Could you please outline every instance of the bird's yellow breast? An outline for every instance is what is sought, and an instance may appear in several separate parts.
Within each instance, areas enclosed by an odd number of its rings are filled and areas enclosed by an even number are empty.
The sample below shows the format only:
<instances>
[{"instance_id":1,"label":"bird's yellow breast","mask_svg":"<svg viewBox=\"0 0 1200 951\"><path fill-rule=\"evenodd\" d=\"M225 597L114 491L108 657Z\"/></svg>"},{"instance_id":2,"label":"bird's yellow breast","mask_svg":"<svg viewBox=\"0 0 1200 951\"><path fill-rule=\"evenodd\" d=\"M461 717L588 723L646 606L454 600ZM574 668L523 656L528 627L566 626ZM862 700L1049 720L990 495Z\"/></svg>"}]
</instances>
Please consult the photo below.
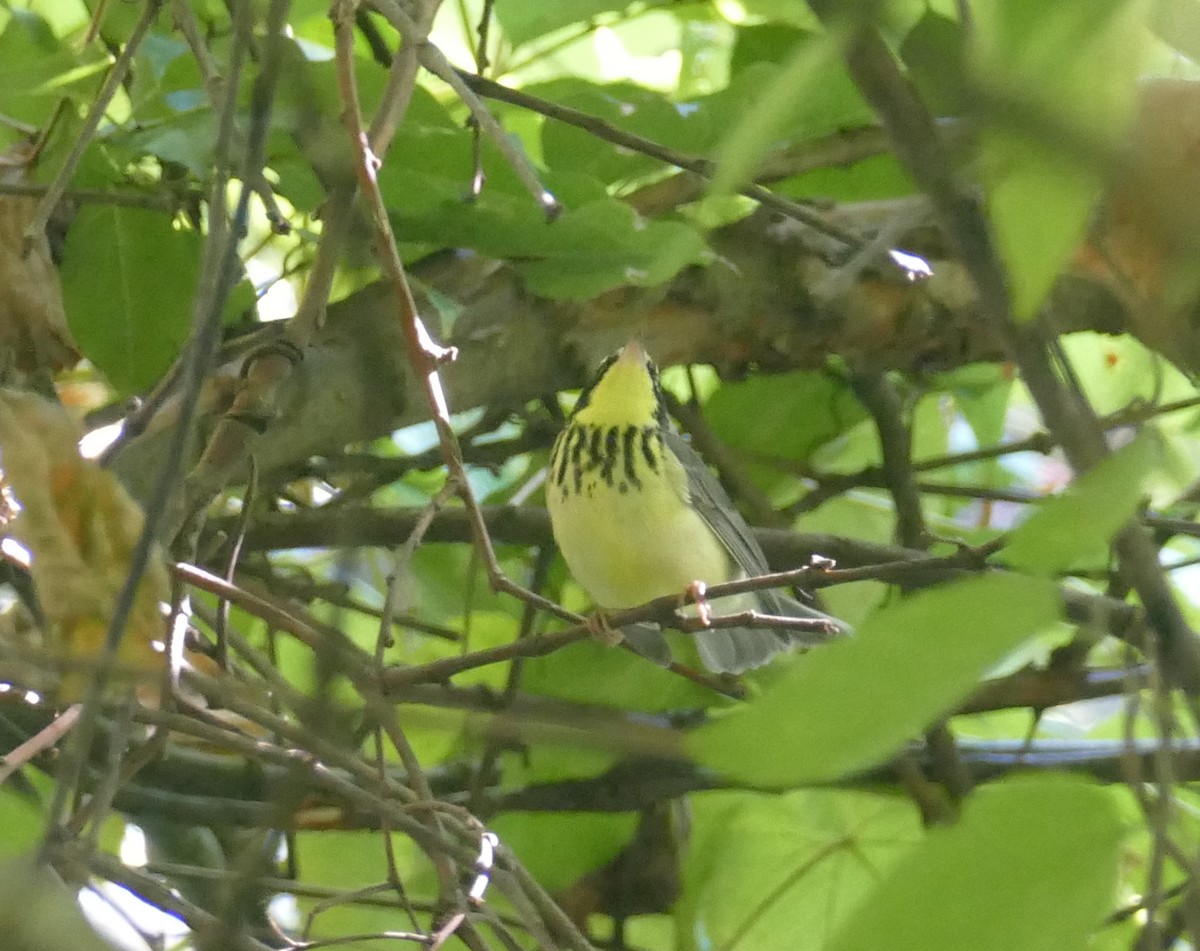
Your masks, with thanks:
<instances>
[{"instance_id":1,"label":"bird's yellow breast","mask_svg":"<svg viewBox=\"0 0 1200 951\"><path fill-rule=\"evenodd\" d=\"M546 492L555 539L574 577L601 607L613 609L632 607L657 597L681 593L697 579L715 585L738 575L726 550L688 500L687 477L682 465L664 445L656 427L575 425L567 427L554 446Z\"/></svg>"}]
</instances>

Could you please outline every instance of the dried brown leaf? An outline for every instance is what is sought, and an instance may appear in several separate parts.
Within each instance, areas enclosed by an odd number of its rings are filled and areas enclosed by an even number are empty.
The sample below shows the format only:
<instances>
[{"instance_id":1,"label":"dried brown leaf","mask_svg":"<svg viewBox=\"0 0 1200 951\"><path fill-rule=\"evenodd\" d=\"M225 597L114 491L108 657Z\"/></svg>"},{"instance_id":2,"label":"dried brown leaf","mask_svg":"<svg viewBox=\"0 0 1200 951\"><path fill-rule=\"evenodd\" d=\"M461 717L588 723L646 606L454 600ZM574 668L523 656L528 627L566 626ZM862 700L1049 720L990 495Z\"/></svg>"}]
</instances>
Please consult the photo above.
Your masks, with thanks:
<instances>
[{"instance_id":1,"label":"dried brown leaf","mask_svg":"<svg viewBox=\"0 0 1200 951\"><path fill-rule=\"evenodd\" d=\"M25 233L37 203L36 199L18 196L0 195L0 349L4 363L26 372L48 371L53 372L75 365L81 356L68 328L58 273L52 259L49 242L44 233L28 241Z\"/></svg>"},{"instance_id":2,"label":"dried brown leaf","mask_svg":"<svg viewBox=\"0 0 1200 951\"><path fill-rule=\"evenodd\" d=\"M78 455L79 428L64 408L27 391L0 390L0 459L7 487L20 511L7 527L7 534L21 544L30 554L30 570L46 622L46 647L49 658L89 667L97 660L130 566L132 553L144 523L144 514L112 474ZM156 549L138 588L119 654L119 665L128 672L144 673L163 669L166 620L162 606L171 597L166 558ZM62 697L75 700L83 683L77 673L63 680Z\"/></svg>"}]
</instances>

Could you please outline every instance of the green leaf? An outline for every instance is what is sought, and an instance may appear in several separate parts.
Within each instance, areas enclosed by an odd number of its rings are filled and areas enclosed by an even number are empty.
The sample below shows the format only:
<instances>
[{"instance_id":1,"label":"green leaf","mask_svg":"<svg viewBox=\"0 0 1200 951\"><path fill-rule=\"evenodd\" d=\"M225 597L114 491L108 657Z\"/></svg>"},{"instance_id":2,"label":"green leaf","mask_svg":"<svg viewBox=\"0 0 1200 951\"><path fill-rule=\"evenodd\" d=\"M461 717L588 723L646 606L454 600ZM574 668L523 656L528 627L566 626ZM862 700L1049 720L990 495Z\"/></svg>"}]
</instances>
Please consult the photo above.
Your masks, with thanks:
<instances>
[{"instance_id":1,"label":"green leaf","mask_svg":"<svg viewBox=\"0 0 1200 951\"><path fill-rule=\"evenodd\" d=\"M518 268L533 291L549 298L587 300L620 286L656 287L664 284L689 264L698 263L706 251L701 238L688 226L666 222L652 224L635 239L632 235L622 251L609 254L583 254L550 261L529 263Z\"/></svg>"},{"instance_id":2,"label":"green leaf","mask_svg":"<svg viewBox=\"0 0 1200 951\"><path fill-rule=\"evenodd\" d=\"M160 213L138 208L93 205L82 208L69 233L62 270L63 292L71 330L81 349L122 395L143 391L159 379L179 354L191 324L191 303L196 284L202 242L194 232L173 229L171 220Z\"/></svg>"},{"instance_id":3,"label":"green leaf","mask_svg":"<svg viewBox=\"0 0 1200 951\"><path fill-rule=\"evenodd\" d=\"M980 166L998 246L1011 274L1014 312L1021 318L1033 317L1073 249L1079 244L1102 183L1102 153L1126 124L1133 104L1140 59L1136 38L1141 35L1144 5L1140 0L1066 0L1052 4L1021 0L978 5L971 54L975 82L989 93L982 110L985 123Z\"/></svg>"},{"instance_id":4,"label":"green leaf","mask_svg":"<svg viewBox=\"0 0 1200 951\"><path fill-rule=\"evenodd\" d=\"M50 2L29 4L26 9L19 5L5 5L4 16L0 16L0 22L4 22L8 16L17 19L24 18L42 20L49 35L61 38L70 37L74 32L84 29L90 20L89 10L83 5L74 5Z\"/></svg>"},{"instance_id":5,"label":"green leaf","mask_svg":"<svg viewBox=\"0 0 1200 951\"><path fill-rule=\"evenodd\" d=\"M1048 582L1011 574L989 574L918 593L871 615L855 636L808 653L752 704L694 732L685 744L697 761L730 777L764 787L779 788L831 780L878 763L966 696L986 670L1025 640L1059 620L1061 602L1056 588ZM770 737L769 755L764 755L764 738Z\"/></svg>"},{"instance_id":6,"label":"green leaf","mask_svg":"<svg viewBox=\"0 0 1200 951\"><path fill-rule=\"evenodd\" d=\"M4 836L0 838L0 857L6 858L21 854L40 845L45 832L45 818L35 800L25 794L19 793L10 785L0 789L0 828L6 830Z\"/></svg>"},{"instance_id":7,"label":"green leaf","mask_svg":"<svg viewBox=\"0 0 1200 951\"><path fill-rule=\"evenodd\" d=\"M3 924L5 947L17 951L39 951L52 948L70 948L74 951L107 951L113 947L98 935L83 914L75 892L43 861L40 855L32 852L28 855L5 859L0 865L0 920Z\"/></svg>"},{"instance_id":8,"label":"green leaf","mask_svg":"<svg viewBox=\"0 0 1200 951\"><path fill-rule=\"evenodd\" d=\"M79 52L60 46L42 17L25 10L13 10L13 17L0 35L0 114L37 126L47 123L57 103L65 96L79 103L90 100L103 78L103 74L108 65L108 56L96 43Z\"/></svg>"},{"instance_id":9,"label":"green leaf","mask_svg":"<svg viewBox=\"0 0 1200 951\"><path fill-rule=\"evenodd\" d=\"M642 136L664 146L693 154L709 149L717 130L711 120L713 109L707 99L684 108L662 95L631 83L595 84L573 79L563 79L529 88L530 93L605 121L624 131ZM586 173L604 182L614 182L660 171L663 163L658 159L598 140L592 133L558 122L546 121L540 131L543 158L549 167Z\"/></svg>"},{"instance_id":10,"label":"green leaf","mask_svg":"<svg viewBox=\"0 0 1200 951\"><path fill-rule=\"evenodd\" d=\"M1032 516L1014 531L1002 554L1005 564L1028 571L1055 574L1068 570L1082 562L1105 564L1107 548L1112 538L1132 517L1144 495L1147 476L1159 465L1163 451L1162 440L1155 429L1147 428L1135 439L1078 479L1060 495L1047 499Z\"/></svg>"},{"instance_id":11,"label":"green leaf","mask_svg":"<svg viewBox=\"0 0 1200 951\"><path fill-rule=\"evenodd\" d=\"M140 47L130 86L131 108L138 118L139 127L152 120L169 119L179 113L206 108L209 102L199 67L182 40L152 31ZM210 145L205 152L212 150Z\"/></svg>"},{"instance_id":12,"label":"green leaf","mask_svg":"<svg viewBox=\"0 0 1200 951\"><path fill-rule=\"evenodd\" d=\"M604 199L566 213L537 235L530 233L525 236L534 239L542 259L519 264L517 268L535 292L548 297L571 299L589 299L611 288L627 285L654 287L665 283L686 266L703 261L708 251L704 242L694 229L681 223L668 221L646 222L624 203Z\"/></svg>"},{"instance_id":13,"label":"green leaf","mask_svg":"<svg viewBox=\"0 0 1200 951\"><path fill-rule=\"evenodd\" d=\"M1100 175L1060 152L1057 146L1000 131L984 134L982 166L988 187L988 205L999 249L1011 275L1014 314L1021 319L1031 318L1038 310L1071 253L1083 240L1089 213L1101 193Z\"/></svg>"},{"instance_id":14,"label":"green leaf","mask_svg":"<svg viewBox=\"0 0 1200 951\"><path fill-rule=\"evenodd\" d=\"M754 177L764 155L774 147L790 137L802 138L830 133L841 127L870 121L874 118L842 66L840 46L835 35L808 34L799 42L789 60L780 68L761 67L750 69L739 75L737 83L726 92L726 99L737 104L735 124L717 150L715 171L710 187L710 194L717 195L735 192Z\"/></svg>"},{"instance_id":15,"label":"green leaf","mask_svg":"<svg viewBox=\"0 0 1200 951\"><path fill-rule=\"evenodd\" d=\"M822 202L854 202L889 199L914 192L912 181L894 155L887 153L868 157L849 166L829 166L815 169L798 176L793 176L772 185L772 189L781 195L800 199L809 198Z\"/></svg>"},{"instance_id":16,"label":"green leaf","mask_svg":"<svg viewBox=\"0 0 1200 951\"><path fill-rule=\"evenodd\" d=\"M746 69L760 63L769 63L781 65L790 59L804 40L820 29L818 22L814 21L803 29L784 26L778 24L741 26L737 30L730 60L731 73L735 78Z\"/></svg>"},{"instance_id":17,"label":"green leaf","mask_svg":"<svg viewBox=\"0 0 1200 951\"><path fill-rule=\"evenodd\" d=\"M698 708L721 701L719 696L624 650L611 648L591 641L583 641L544 657L527 659L524 668L523 689L532 694L550 696L585 704L599 704L610 708L654 712L673 709Z\"/></svg>"},{"instance_id":18,"label":"green leaf","mask_svg":"<svg viewBox=\"0 0 1200 951\"><path fill-rule=\"evenodd\" d=\"M850 791L806 790L775 797L729 792L693 797L692 846L679 913L691 926L691 932L705 934L714 948L792 951L825 946L833 929L845 921L884 874L922 838L920 819L912 804L898 797Z\"/></svg>"},{"instance_id":19,"label":"green leaf","mask_svg":"<svg viewBox=\"0 0 1200 951\"><path fill-rule=\"evenodd\" d=\"M769 21L771 25L763 29L778 28L782 25L790 25L807 29L818 27L820 22L804 0L740 0L737 4L730 6L741 14L743 18L752 20L761 19Z\"/></svg>"},{"instance_id":20,"label":"green leaf","mask_svg":"<svg viewBox=\"0 0 1200 951\"><path fill-rule=\"evenodd\" d=\"M929 9L906 36L899 50L911 79L916 83L927 105L938 115L961 115L971 104L963 79L965 33L960 22Z\"/></svg>"},{"instance_id":21,"label":"green leaf","mask_svg":"<svg viewBox=\"0 0 1200 951\"><path fill-rule=\"evenodd\" d=\"M681 9L678 16L682 33L679 45L681 59L677 94L681 98L687 98L725 85L728 79L728 57L731 31L718 22L715 11L698 5L686 10Z\"/></svg>"},{"instance_id":22,"label":"green leaf","mask_svg":"<svg viewBox=\"0 0 1200 951\"><path fill-rule=\"evenodd\" d=\"M979 951L1082 951L1109 908L1115 891L1122 826L1111 795L1106 790L1078 780L1057 777L1034 781L1018 781L981 789L966 804L960 820L950 828L937 829L895 865L827 946L830 951L928 951L932 949L968 949Z\"/></svg>"},{"instance_id":23,"label":"green leaf","mask_svg":"<svg viewBox=\"0 0 1200 951\"><path fill-rule=\"evenodd\" d=\"M704 405L705 416L715 434L732 447L781 459L806 460L820 447L866 418L866 411L844 382L828 374L811 371L801 371L783 374L754 375L744 381L722 384Z\"/></svg>"},{"instance_id":24,"label":"green leaf","mask_svg":"<svg viewBox=\"0 0 1200 951\"><path fill-rule=\"evenodd\" d=\"M946 375L940 385L953 394L956 405L974 432L977 442L982 446L998 444L1004 435L1014 380L1012 372L1001 366L990 364L976 364L960 368Z\"/></svg>"},{"instance_id":25,"label":"green leaf","mask_svg":"<svg viewBox=\"0 0 1200 951\"><path fill-rule=\"evenodd\" d=\"M1150 25L1157 37L1192 60L1200 59L1200 4L1195 0L1155 0L1151 7Z\"/></svg>"},{"instance_id":26,"label":"green leaf","mask_svg":"<svg viewBox=\"0 0 1200 951\"><path fill-rule=\"evenodd\" d=\"M165 162L178 163L200 179L208 176L213 156L212 150L216 132L216 118L209 109L205 108L175 115L115 134L110 139L111 144L129 150L134 156L151 155Z\"/></svg>"},{"instance_id":27,"label":"green leaf","mask_svg":"<svg viewBox=\"0 0 1200 951\"><path fill-rule=\"evenodd\" d=\"M585 22L598 14L622 10L629 5L629 0L557 0L551 3L529 2L512 2L496 4L495 15L509 41L517 46L571 24Z\"/></svg>"},{"instance_id":28,"label":"green leaf","mask_svg":"<svg viewBox=\"0 0 1200 951\"><path fill-rule=\"evenodd\" d=\"M1192 386L1178 369L1132 336L1096 333L1088 331L1063 335L1059 339L1073 370L1089 403L1097 414L1110 414L1126 408L1131 404L1185 397L1194 394Z\"/></svg>"},{"instance_id":29,"label":"green leaf","mask_svg":"<svg viewBox=\"0 0 1200 951\"><path fill-rule=\"evenodd\" d=\"M638 814L569 812L547 813L513 812L497 816L490 827L545 888L553 891L565 888L587 873L602 867L614 858L628 843L637 825Z\"/></svg>"},{"instance_id":30,"label":"green leaf","mask_svg":"<svg viewBox=\"0 0 1200 951\"><path fill-rule=\"evenodd\" d=\"M607 195L602 182L586 173L553 171L544 175L543 180L568 207L557 220L550 223L493 146L484 143L485 188L477 201L468 203L463 196L472 171L469 136L461 130L415 125L391 153L380 176L399 236L408 241L425 241L439 246L471 248L491 257L526 259L519 266L538 292L557 297L587 297L622 284L657 285L670 279L679 269L706 257L706 245L693 228L675 221L644 221L625 203Z\"/></svg>"}]
</instances>

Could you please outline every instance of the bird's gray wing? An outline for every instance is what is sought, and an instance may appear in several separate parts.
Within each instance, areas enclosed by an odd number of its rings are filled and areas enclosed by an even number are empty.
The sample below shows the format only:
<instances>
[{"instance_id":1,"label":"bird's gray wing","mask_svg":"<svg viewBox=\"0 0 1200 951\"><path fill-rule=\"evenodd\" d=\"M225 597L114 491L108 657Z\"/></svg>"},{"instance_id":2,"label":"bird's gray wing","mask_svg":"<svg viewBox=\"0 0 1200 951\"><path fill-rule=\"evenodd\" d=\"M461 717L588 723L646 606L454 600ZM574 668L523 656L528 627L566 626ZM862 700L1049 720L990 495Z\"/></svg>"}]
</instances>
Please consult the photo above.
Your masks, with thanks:
<instances>
[{"instance_id":1,"label":"bird's gray wing","mask_svg":"<svg viewBox=\"0 0 1200 951\"><path fill-rule=\"evenodd\" d=\"M621 634L636 653L658 665L665 667L669 666L673 658L666 638L660 628L655 624L638 622L621 627Z\"/></svg>"},{"instance_id":2,"label":"bird's gray wing","mask_svg":"<svg viewBox=\"0 0 1200 951\"><path fill-rule=\"evenodd\" d=\"M759 666L771 657L792 645L778 633L767 628L728 628L701 631L694 635L696 647L706 668L718 672L740 672L751 667ZM621 627L621 634L636 653L660 666L668 667L673 659L666 637L657 625L650 623L636 623Z\"/></svg>"},{"instance_id":3,"label":"bird's gray wing","mask_svg":"<svg viewBox=\"0 0 1200 951\"><path fill-rule=\"evenodd\" d=\"M715 629L697 633L696 643L703 662L713 670L736 672L763 664L779 651L797 644L810 646L850 632L850 628L838 619L776 591L765 590L755 593L762 611L770 614L827 621L830 625L829 632L738 628ZM663 441L684 466L691 503L746 576L765 574L770 570L761 548L718 480L685 438L677 432L666 431Z\"/></svg>"},{"instance_id":4,"label":"bird's gray wing","mask_svg":"<svg viewBox=\"0 0 1200 951\"><path fill-rule=\"evenodd\" d=\"M696 648L705 667L710 670L720 672L739 673L748 669L761 666L781 652L789 649L793 643L788 637L786 632L766 628L730 627L701 630L693 635Z\"/></svg>"},{"instance_id":5,"label":"bird's gray wing","mask_svg":"<svg viewBox=\"0 0 1200 951\"><path fill-rule=\"evenodd\" d=\"M769 571L765 556L746 523L738 513L718 480L711 472L704 461L681 434L669 430L664 433L664 443L682 464L687 476L687 486L692 504L738 565L749 575L763 574Z\"/></svg>"}]
</instances>

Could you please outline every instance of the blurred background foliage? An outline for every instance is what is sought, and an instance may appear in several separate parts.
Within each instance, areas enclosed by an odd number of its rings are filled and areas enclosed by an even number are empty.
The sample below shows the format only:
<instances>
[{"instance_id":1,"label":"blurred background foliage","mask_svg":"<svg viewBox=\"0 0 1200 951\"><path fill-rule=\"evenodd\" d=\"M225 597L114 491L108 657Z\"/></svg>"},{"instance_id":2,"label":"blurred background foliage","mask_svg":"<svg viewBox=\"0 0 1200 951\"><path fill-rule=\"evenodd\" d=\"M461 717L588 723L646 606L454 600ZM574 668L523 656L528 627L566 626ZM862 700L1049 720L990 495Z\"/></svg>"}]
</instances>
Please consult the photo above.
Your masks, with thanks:
<instances>
[{"instance_id":1,"label":"blurred background foliage","mask_svg":"<svg viewBox=\"0 0 1200 951\"><path fill-rule=\"evenodd\" d=\"M303 341L299 373L252 423L245 453L189 498L207 517L160 522L162 548L208 577L176 571L205 710L184 701L98 717L101 741L77 787L97 795L52 807L59 757L43 751L0 789L0 852L15 859L43 841L96 927L119 947L286 948L289 938L377 949L424 941L457 910L469 921L448 941L493 948L610 946L641 949L1189 948L1200 938L1195 670L1163 610L1140 611L1156 576L1187 623L1197 620L1197 290L1200 4L1187 0L897 0L845 4L774 0L446 0L411 10L434 16L429 37L477 92L558 206L531 191L458 91L422 70L377 179L430 333L461 352L444 374L464 464L505 576L574 612L591 608L555 554L539 496L551 440L596 361L637 334L660 360L678 421L721 475L781 571L827 555L837 570L814 581L827 608L859 629L854 640L776 662L735 684L693 680L585 637L539 652L568 622L491 587L398 332L374 329L394 317L365 204L354 204L330 282L328 322ZM7 385L56 393L100 446L122 419L127 431L101 461L144 509L152 507L183 356L214 269L213 191L224 168L239 270L216 304L224 344L206 375L189 472L253 368L304 304L334 204L356 178L327 2L6 0L0 3L0 323ZM1007 299L981 283L915 165L923 129L900 124L852 58L866 35L895 67L892 91L925 105L952 179L985 220ZM401 39L381 3L351 6L357 90L366 116L390 98L389 68ZM1085 466L1012 343L1033 327L1059 393L1104 440ZM4 734L13 748L50 717L15 676L2 694ZM500 838L497 878L481 906L466 901L484 826ZM41 250L24 240L38 200L73 165ZM258 181L243 170L266 88L271 106ZM129 65L90 131L85 121L120 55ZM99 518L70 484L63 509L89 527ZM1125 530L1150 540L1152 564L1114 543ZM1 887L0 924L21 920L26 902ZM232 212L244 183L255 190L243 221ZM0 435L7 473L23 451ZM232 111L217 109L233 74Z\"/></svg>"}]
</instances>

